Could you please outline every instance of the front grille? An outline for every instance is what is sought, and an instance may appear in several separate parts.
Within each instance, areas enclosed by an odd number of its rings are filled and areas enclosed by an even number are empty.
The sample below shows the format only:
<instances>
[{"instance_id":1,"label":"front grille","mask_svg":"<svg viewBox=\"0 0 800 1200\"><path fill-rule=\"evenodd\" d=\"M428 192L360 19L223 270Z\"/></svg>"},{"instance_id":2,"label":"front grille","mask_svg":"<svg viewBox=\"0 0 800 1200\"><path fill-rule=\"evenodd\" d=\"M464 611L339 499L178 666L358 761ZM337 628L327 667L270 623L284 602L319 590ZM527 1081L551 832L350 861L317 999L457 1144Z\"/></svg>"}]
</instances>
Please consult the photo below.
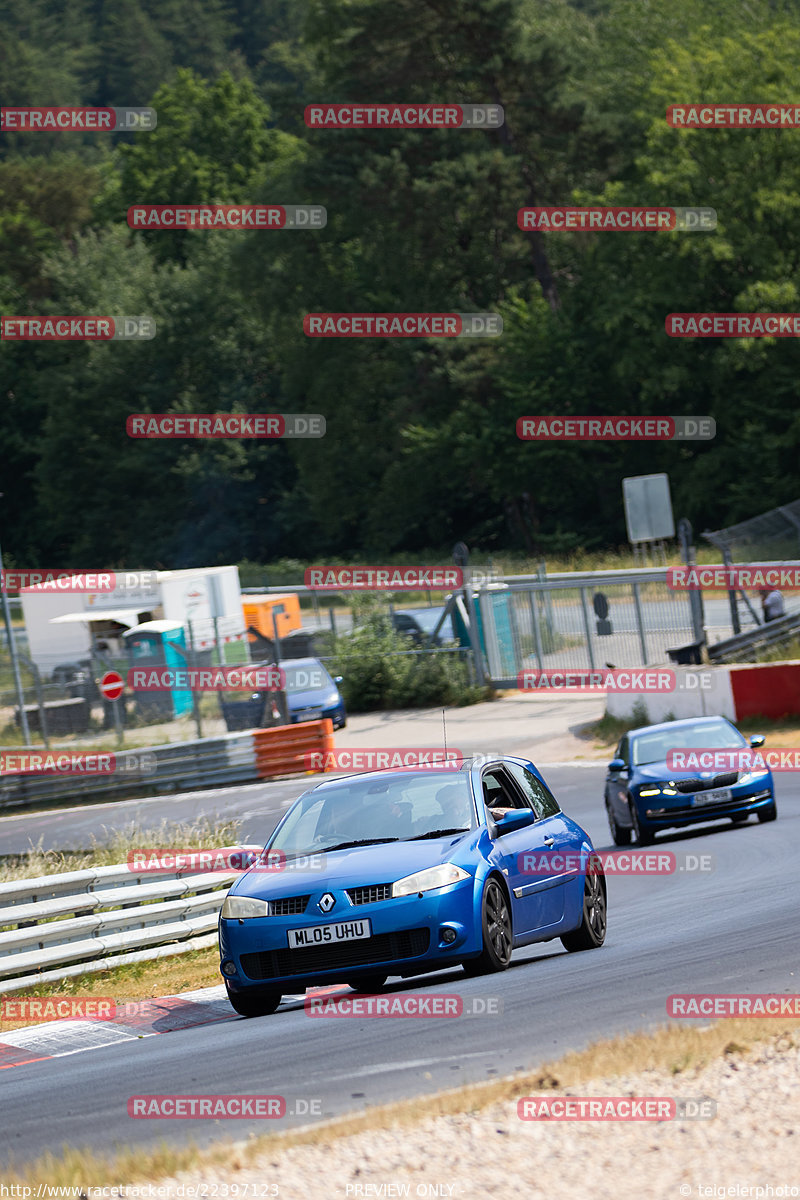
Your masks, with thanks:
<instances>
[{"instance_id":1,"label":"front grille","mask_svg":"<svg viewBox=\"0 0 800 1200\"><path fill-rule=\"evenodd\" d=\"M271 916L286 916L304 914L311 895L302 895L269 900L269 911Z\"/></svg>"},{"instance_id":2,"label":"front grille","mask_svg":"<svg viewBox=\"0 0 800 1200\"><path fill-rule=\"evenodd\" d=\"M318 946L257 952L241 955L242 970L250 979L259 980L320 972L418 957L427 951L430 943L430 930L421 928L408 931L400 931L376 935L370 938Z\"/></svg>"},{"instance_id":3,"label":"front grille","mask_svg":"<svg viewBox=\"0 0 800 1200\"><path fill-rule=\"evenodd\" d=\"M738 782L739 772L734 771L706 779L702 779L698 777L693 777L681 780L671 785L680 793L693 793L698 791L709 790L732 786Z\"/></svg>"},{"instance_id":4,"label":"front grille","mask_svg":"<svg viewBox=\"0 0 800 1200\"><path fill-rule=\"evenodd\" d=\"M347 889L347 894L353 905L361 905L383 901L391 897L391 893L393 884L383 884L358 887Z\"/></svg>"}]
</instances>

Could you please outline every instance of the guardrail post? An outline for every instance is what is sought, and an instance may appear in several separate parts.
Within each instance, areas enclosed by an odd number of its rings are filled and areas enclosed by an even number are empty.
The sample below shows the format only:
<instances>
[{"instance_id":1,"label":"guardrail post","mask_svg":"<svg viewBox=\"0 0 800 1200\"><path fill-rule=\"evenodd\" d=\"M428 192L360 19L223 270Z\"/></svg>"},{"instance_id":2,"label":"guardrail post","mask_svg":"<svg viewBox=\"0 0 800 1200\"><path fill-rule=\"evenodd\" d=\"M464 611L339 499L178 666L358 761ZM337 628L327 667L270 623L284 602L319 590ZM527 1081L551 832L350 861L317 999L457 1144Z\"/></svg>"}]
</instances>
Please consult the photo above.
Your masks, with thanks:
<instances>
[{"instance_id":1,"label":"guardrail post","mask_svg":"<svg viewBox=\"0 0 800 1200\"><path fill-rule=\"evenodd\" d=\"M640 585L637 580L632 585L633 596L642 657L642 665L647 665L647 649L640 593Z\"/></svg>"},{"instance_id":2,"label":"guardrail post","mask_svg":"<svg viewBox=\"0 0 800 1200\"><path fill-rule=\"evenodd\" d=\"M590 668L594 670L595 664L594 654L591 637L591 629L586 592L586 587L581 587L580 592L584 624ZM555 629L552 630L555 638Z\"/></svg>"}]
</instances>

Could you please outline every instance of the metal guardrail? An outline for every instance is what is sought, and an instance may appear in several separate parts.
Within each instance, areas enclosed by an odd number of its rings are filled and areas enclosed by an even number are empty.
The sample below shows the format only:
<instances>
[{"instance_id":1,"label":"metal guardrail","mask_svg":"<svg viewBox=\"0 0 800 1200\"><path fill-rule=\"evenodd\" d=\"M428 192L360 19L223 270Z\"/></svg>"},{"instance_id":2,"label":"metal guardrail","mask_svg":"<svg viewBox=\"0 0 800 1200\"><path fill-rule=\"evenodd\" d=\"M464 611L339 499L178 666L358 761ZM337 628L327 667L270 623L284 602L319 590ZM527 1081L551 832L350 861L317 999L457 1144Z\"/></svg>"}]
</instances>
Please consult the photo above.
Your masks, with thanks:
<instances>
[{"instance_id":1,"label":"metal guardrail","mask_svg":"<svg viewBox=\"0 0 800 1200\"><path fill-rule=\"evenodd\" d=\"M708 646L709 660L713 663L753 662L753 652L787 644L800 637L800 613L793 613L758 626L756 628Z\"/></svg>"},{"instance_id":2,"label":"metal guardrail","mask_svg":"<svg viewBox=\"0 0 800 1200\"><path fill-rule=\"evenodd\" d=\"M234 869L199 873L138 871L124 864L0 883L0 985L5 993L101 970L118 965L177 955L216 944L218 913L230 885L240 873ZM212 852L223 856L233 850L261 850L260 846L220 848Z\"/></svg>"},{"instance_id":3,"label":"metal guardrail","mask_svg":"<svg viewBox=\"0 0 800 1200\"><path fill-rule=\"evenodd\" d=\"M332 722L328 719L266 729L254 729L204 739L115 753L113 773L92 775L0 774L0 810L68 800L97 799L106 796L157 795L165 793L231 785L311 772L306 757L309 752L333 750ZM45 755L71 755L78 752L67 748L36 752ZM30 753L16 747L7 749L13 754Z\"/></svg>"}]
</instances>

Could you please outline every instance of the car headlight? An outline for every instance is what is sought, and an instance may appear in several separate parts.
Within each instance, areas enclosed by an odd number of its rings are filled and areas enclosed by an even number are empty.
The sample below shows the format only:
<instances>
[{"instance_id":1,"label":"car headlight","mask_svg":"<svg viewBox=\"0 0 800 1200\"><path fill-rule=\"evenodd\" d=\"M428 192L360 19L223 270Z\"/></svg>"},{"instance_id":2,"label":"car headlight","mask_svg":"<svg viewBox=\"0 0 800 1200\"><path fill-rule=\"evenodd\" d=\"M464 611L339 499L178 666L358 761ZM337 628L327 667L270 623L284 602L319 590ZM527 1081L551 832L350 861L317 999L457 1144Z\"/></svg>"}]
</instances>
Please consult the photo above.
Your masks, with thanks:
<instances>
[{"instance_id":1,"label":"car headlight","mask_svg":"<svg viewBox=\"0 0 800 1200\"><path fill-rule=\"evenodd\" d=\"M266 900L243 896L229 895L225 898L221 911L221 917L225 919L244 919L268 916L268 904Z\"/></svg>"},{"instance_id":2,"label":"car headlight","mask_svg":"<svg viewBox=\"0 0 800 1200\"><path fill-rule=\"evenodd\" d=\"M758 779L762 779L770 773L765 769L763 770L759 770L746 772L740 775L737 782L740 784L747 785Z\"/></svg>"},{"instance_id":3,"label":"car headlight","mask_svg":"<svg viewBox=\"0 0 800 1200\"><path fill-rule=\"evenodd\" d=\"M469 878L469 873L453 864L443 864L406 876L393 884L391 893L393 897L403 896L435 889L453 884Z\"/></svg>"},{"instance_id":4,"label":"car headlight","mask_svg":"<svg viewBox=\"0 0 800 1200\"><path fill-rule=\"evenodd\" d=\"M660 795L661 793L661 787L648 787L650 788L640 789L639 794L640 796L644 797Z\"/></svg>"}]
</instances>

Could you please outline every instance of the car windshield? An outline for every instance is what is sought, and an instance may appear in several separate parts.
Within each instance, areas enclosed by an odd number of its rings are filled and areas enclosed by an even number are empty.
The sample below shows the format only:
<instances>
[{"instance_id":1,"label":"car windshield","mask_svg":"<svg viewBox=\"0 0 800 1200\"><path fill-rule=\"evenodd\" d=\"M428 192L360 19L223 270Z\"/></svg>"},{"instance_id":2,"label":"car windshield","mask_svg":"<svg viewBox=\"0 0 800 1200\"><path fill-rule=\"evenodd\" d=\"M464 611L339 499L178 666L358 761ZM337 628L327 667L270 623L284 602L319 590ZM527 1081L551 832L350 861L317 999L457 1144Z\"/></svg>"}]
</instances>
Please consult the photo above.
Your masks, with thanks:
<instances>
[{"instance_id":1,"label":"car windshield","mask_svg":"<svg viewBox=\"0 0 800 1200\"><path fill-rule=\"evenodd\" d=\"M723 719L712 722L678 724L674 729L641 734L632 738L632 766L639 766L666 760L669 751L674 749L727 748L738 748L747 744L745 738L731 725Z\"/></svg>"},{"instance_id":2,"label":"car windshield","mask_svg":"<svg viewBox=\"0 0 800 1200\"><path fill-rule=\"evenodd\" d=\"M443 607L433 607L409 610L405 610L399 615L412 617L425 634L432 634L444 611ZM451 616L448 614L439 632L439 636L445 639L455 639Z\"/></svg>"},{"instance_id":3,"label":"car windshield","mask_svg":"<svg viewBox=\"0 0 800 1200\"><path fill-rule=\"evenodd\" d=\"M469 830L477 823L467 773L442 770L427 770L417 774L387 772L386 776L349 779L323 786L300 797L276 832L267 849L281 851L289 858L357 845L411 839Z\"/></svg>"},{"instance_id":4,"label":"car windshield","mask_svg":"<svg viewBox=\"0 0 800 1200\"><path fill-rule=\"evenodd\" d=\"M315 660L300 664L284 661L280 664L286 676L286 692L291 693L319 690L334 686L331 678L321 663Z\"/></svg>"}]
</instances>

